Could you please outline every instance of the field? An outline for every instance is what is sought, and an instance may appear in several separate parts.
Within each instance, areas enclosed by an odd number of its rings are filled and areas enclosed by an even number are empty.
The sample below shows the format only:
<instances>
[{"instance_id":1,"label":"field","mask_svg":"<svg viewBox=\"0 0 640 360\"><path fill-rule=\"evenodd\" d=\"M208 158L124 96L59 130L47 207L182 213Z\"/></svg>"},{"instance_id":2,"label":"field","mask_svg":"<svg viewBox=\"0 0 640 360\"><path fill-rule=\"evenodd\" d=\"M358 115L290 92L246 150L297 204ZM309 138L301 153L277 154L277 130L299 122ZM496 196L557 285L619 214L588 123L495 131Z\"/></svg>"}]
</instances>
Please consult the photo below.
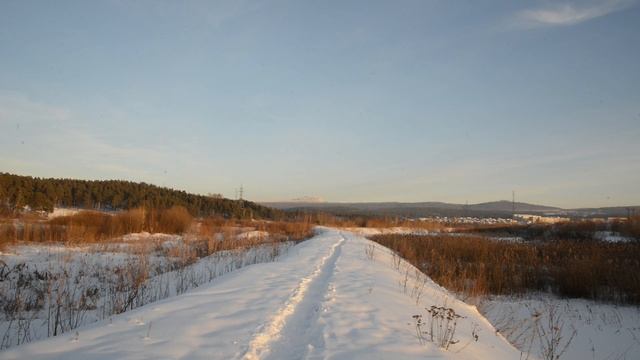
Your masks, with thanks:
<instances>
[{"instance_id":1,"label":"field","mask_svg":"<svg viewBox=\"0 0 640 360\"><path fill-rule=\"evenodd\" d=\"M493 346L506 358L580 359L585 358L629 358L640 349L640 310L640 242L633 236L636 222L612 223L581 222L546 225L497 220L436 222L393 218L339 217L326 214L293 214L288 221L237 219L218 217L195 218L185 209L178 206L164 209L137 208L118 212L106 212L60 209L46 216L32 212L6 217L1 221L0 291L0 348L8 358L49 357L50 348L38 340L52 338L60 352L91 357L97 347L120 351L116 344L126 344L126 354L136 354L145 343L180 339L185 345L196 341L175 331L197 332L203 329L219 335L218 350L234 358L292 358L353 354L372 356L379 350L410 357L450 353L461 358L474 358ZM194 318L197 309L219 320L205 324ZM157 316L153 309L183 309L181 314ZM203 302L188 299L199 291L216 295ZM129 339L109 329L112 324L135 337ZM255 270L274 262L265 273ZM385 340L391 328L398 333ZM313 237L312 246L300 243ZM174 352L161 346L156 351ZM402 350L392 343L404 344ZM179 324L175 330L168 323Z\"/></svg>"},{"instance_id":2,"label":"field","mask_svg":"<svg viewBox=\"0 0 640 360\"><path fill-rule=\"evenodd\" d=\"M407 260L440 285L455 293L457 297L475 305L508 340L524 353L547 359L558 357L570 359L599 358L631 359L640 349L640 310L640 243L632 232L618 232L636 227L635 219L626 224L605 225L586 222L580 222L549 225L481 225L475 229L466 226L451 229L452 233L422 233L418 231L398 231L394 233L377 233L369 229L370 239L392 250L399 257Z\"/></svg>"},{"instance_id":3,"label":"field","mask_svg":"<svg viewBox=\"0 0 640 360\"><path fill-rule=\"evenodd\" d=\"M600 241L572 240L541 241L533 242L496 240L475 235L411 235L393 234L375 236L371 239L397 252L440 284L464 296L501 295L518 295L528 292L549 292L562 297L590 299L625 304L640 304L640 242L621 242L615 243Z\"/></svg>"},{"instance_id":4,"label":"field","mask_svg":"<svg viewBox=\"0 0 640 360\"><path fill-rule=\"evenodd\" d=\"M4 249L0 256L0 350L32 341L72 331L84 325L104 319L162 299L181 294L230 272L251 264L273 261L296 243L312 236L311 224L299 222L245 221L216 218L194 219L182 208L172 208L167 210L145 213L142 208L113 214L86 212L48 219L32 216L23 216L5 221L1 228Z\"/></svg>"},{"instance_id":5,"label":"field","mask_svg":"<svg viewBox=\"0 0 640 360\"><path fill-rule=\"evenodd\" d=\"M314 237L291 248L276 261L248 266L181 295L162 300L50 339L8 349L1 353L4 359L92 358L97 359L123 358L260 359L295 360L309 358L363 359L382 358L422 359L426 357L439 358L480 359L490 357L498 360L518 358L520 353L495 331L476 309L459 300L418 272L408 263L401 260L398 271L394 265L394 255L386 249L352 233L328 228L318 228ZM456 322L439 328L435 325L445 319L427 312L433 305L456 315ZM425 333L434 324L433 339ZM416 322L417 315L422 316L424 324Z\"/></svg>"}]
</instances>

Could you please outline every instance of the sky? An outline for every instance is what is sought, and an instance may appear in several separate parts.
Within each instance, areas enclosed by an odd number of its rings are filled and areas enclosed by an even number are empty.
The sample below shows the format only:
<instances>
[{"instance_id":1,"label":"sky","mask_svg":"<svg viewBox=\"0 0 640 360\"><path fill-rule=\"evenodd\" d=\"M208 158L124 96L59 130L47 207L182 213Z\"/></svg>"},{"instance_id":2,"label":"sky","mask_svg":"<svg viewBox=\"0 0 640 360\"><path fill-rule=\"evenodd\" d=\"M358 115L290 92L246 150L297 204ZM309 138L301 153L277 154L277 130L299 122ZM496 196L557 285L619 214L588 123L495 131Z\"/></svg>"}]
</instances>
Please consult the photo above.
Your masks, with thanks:
<instances>
[{"instance_id":1,"label":"sky","mask_svg":"<svg viewBox=\"0 0 640 360\"><path fill-rule=\"evenodd\" d=\"M136 180L198 193L219 193L231 198L242 184L247 199L262 201L288 200L307 196L332 201L436 201L476 203L510 198L513 190L518 201L566 207L640 205L640 0L552 1L460 1L438 0L404 1L31 1L0 1L0 172L46 177Z\"/></svg>"}]
</instances>

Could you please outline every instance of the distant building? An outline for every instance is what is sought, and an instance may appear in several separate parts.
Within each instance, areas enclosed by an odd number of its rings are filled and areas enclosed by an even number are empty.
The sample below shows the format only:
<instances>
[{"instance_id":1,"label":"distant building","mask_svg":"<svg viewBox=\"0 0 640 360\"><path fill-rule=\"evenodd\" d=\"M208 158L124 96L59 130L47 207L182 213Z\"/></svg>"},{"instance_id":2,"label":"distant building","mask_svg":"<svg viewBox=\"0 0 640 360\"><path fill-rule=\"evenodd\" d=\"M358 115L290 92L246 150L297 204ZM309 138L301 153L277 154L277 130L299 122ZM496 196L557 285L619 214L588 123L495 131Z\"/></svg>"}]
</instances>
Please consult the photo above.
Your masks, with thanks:
<instances>
[{"instance_id":1,"label":"distant building","mask_svg":"<svg viewBox=\"0 0 640 360\"><path fill-rule=\"evenodd\" d=\"M630 219L627 217L607 217L605 221L610 223L613 222L626 222Z\"/></svg>"},{"instance_id":2,"label":"distant building","mask_svg":"<svg viewBox=\"0 0 640 360\"><path fill-rule=\"evenodd\" d=\"M528 223L537 223L552 224L571 221L570 219L565 217L545 216L540 215L522 214L513 214L514 218L519 219Z\"/></svg>"}]
</instances>

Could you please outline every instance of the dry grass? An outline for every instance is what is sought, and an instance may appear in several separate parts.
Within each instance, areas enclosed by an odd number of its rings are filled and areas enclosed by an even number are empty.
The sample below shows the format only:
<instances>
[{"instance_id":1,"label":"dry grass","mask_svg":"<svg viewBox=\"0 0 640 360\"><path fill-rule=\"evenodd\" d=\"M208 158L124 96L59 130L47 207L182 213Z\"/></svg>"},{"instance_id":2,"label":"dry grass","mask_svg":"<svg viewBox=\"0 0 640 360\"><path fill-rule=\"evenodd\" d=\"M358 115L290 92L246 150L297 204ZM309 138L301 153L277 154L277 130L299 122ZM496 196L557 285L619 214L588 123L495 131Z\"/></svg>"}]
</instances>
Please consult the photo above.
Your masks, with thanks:
<instances>
[{"instance_id":1,"label":"dry grass","mask_svg":"<svg viewBox=\"0 0 640 360\"><path fill-rule=\"evenodd\" d=\"M640 215L638 216L630 217L627 221L616 224L617 229L621 234L638 239L640 239Z\"/></svg>"},{"instance_id":2,"label":"dry grass","mask_svg":"<svg viewBox=\"0 0 640 360\"><path fill-rule=\"evenodd\" d=\"M0 222L0 244L4 244L16 242L67 242L78 243L106 241L122 235L144 231L178 234L184 233L189 227L192 221L192 217L184 207L173 207L168 209L151 211L139 208L113 214L91 211L85 211L69 216L65 216L47 220L39 217L23 216L17 219L5 219Z\"/></svg>"},{"instance_id":3,"label":"dry grass","mask_svg":"<svg viewBox=\"0 0 640 360\"><path fill-rule=\"evenodd\" d=\"M242 220L227 219L218 217L210 217L204 219L198 220L197 224L196 235L203 237L211 237L217 234L228 235L249 231L256 231L267 232L272 240L276 239L291 241L299 241L312 237L314 224L308 218L290 221Z\"/></svg>"},{"instance_id":4,"label":"dry grass","mask_svg":"<svg viewBox=\"0 0 640 360\"><path fill-rule=\"evenodd\" d=\"M18 242L53 242L90 243L110 241L127 234L145 231L152 233L181 234L189 234L192 238L200 240L205 239L211 240L219 234L225 239L230 239L241 232L255 230L269 233L269 241L300 241L311 237L313 224L309 218L291 221L238 220L219 217L212 217L194 220L184 207L173 207L165 210L148 210L139 208L113 214L91 211L84 211L74 215L55 218L51 220L32 216L15 219L0 219L0 246ZM223 246L226 249L235 245Z\"/></svg>"},{"instance_id":5,"label":"dry grass","mask_svg":"<svg viewBox=\"0 0 640 360\"><path fill-rule=\"evenodd\" d=\"M527 240L597 240L596 235L597 231L603 231L608 229L609 225L606 223L599 223L588 220L574 221L551 224L499 224L495 225L473 224L464 228L456 228L455 231L473 233L513 236L517 236Z\"/></svg>"},{"instance_id":6,"label":"dry grass","mask_svg":"<svg viewBox=\"0 0 640 360\"><path fill-rule=\"evenodd\" d=\"M312 225L309 221L281 222L228 220L221 218L192 219L184 209L173 208L162 211L148 211L138 209L111 215L97 212L87 212L48 221L43 219L19 220L21 226L16 226L13 219L2 220L6 226L0 228L9 232L3 236L6 241L35 241L96 242L86 246L87 251L127 253L126 260L113 263L109 261L87 261L88 257L82 256L75 258L70 255L52 259L49 268L44 270L28 263L19 263L7 266L0 261L0 318L9 322L4 334L0 334L0 350L33 340L31 327L47 328L46 336L52 336L73 330L84 323L86 314L92 313L98 318L103 319L170 296L179 294L229 272L251 264L273 261L295 243L312 236ZM146 230L179 233L179 237L145 237L122 244L116 244L119 235ZM266 233L250 233L262 230Z\"/></svg>"},{"instance_id":7,"label":"dry grass","mask_svg":"<svg viewBox=\"0 0 640 360\"><path fill-rule=\"evenodd\" d=\"M549 291L562 296L583 298L636 304L640 304L640 243L608 243L592 241L565 240L537 242L514 242L498 241L476 236L454 236L378 235L371 239L395 251L441 285L465 296L478 296L490 294L519 294L531 291Z\"/></svg>"},{"instance_id":8,"label":"dry grass","mask_svg":"<svg viewBox=\"0 0 640 360\"><path fill-rule=\"evenodd\" d=\"M92 256L74 255L74 250L60 257L51 257L45 269L28 262L7 265L0 260L0 319L7 325L0 335L0 350L34 340L45 329L47 337L71 331L86 323L87 316L103 319L173 295L177 295L244 266L275 260L295 243L311 237L313 233L313 224L307 216L290 221L233 220L220 217L193 219L185 207L174 207L166 209L139 208L115 213L88 211L48 220L43 213L13 213L0 216L0 248L12 243L51 243L80 244L88 252L106 252L107 261L92 261ZM122 235L142 232L176 234L181 236L136 236L126 239Z\"/></svg>"}]
</instances>

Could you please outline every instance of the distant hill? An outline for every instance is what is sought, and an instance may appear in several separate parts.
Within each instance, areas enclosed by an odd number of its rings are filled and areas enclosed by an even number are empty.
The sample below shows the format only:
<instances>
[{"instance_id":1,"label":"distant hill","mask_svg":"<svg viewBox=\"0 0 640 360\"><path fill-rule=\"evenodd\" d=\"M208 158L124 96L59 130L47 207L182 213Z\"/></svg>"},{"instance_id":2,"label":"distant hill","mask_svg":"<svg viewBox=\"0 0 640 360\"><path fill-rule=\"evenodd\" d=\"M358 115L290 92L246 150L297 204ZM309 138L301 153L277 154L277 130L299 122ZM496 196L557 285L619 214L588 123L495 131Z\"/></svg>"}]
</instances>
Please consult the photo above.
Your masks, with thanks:
<instances>
[{"instance_id":1,"label":"distant hill","mask_svg":"<svg viewBox=\"0 0 640 360\"><path fill-rule=\"evenodd\" d=\"M515 207L515 213L524 213L544 215L556 215L578 217L600 217L627 216L629 209L636 209L635 214L640 214L640 207L635 206L631 207L594 208L586 209L564 209L556 207L518 202L514 204L510 201L503 200L499 201L465 205L461 204L438 202L418 202L414 203L392 202L336 203L269 202L263 205L287 211L326 212L338 215L361 216L396 216L411 217L448 216L466 216L483 217L500 216L507 217L512 215Z\"/></svg>"},{"instance_id":2,"label":"distant hill","mask_svg":"<svg viewBox=\"0 0 640 360\"><path fill-rule=\"evenodd\" d=\"M0 207L12 209L22 209L25 205L35 210L52 211L54 207L71 207L106 210L120 210L144 206L150 208L166 208L174 206L184 206L192 215L199 216L217 215L236 218L246 218L250 217L271 219L282 215L281 211L263 206L256 203L244 200L231 200L225 198L192 194L183 191L142 183L118 180L86 180L41 178L0 173Z\"/></svg>"},{"instance_id":3,"label":"distant hill","mask_svg":"<svg viewBox=\"0 0 640 360\"><path fill-rule=\"evenodd\" d=\"M531 204L519 202L512 203L511 201L501 200L502 201L489 202L470 205L469 206L470 209L483 211L494 211L511 212L515 209L516 212L554 212L563 210L560 208L548 206Z\"/></svg>"},{"instance_id":4,"label":"distant hill","mask_svg":"<svg viewBox=\"0 0 640 360\"><path fill-rule=\"evenodd\" d=\"M588 217L617 217L636 216L640 216L640 206L620 206L618 207L587 208L572 209L564 210L563 213L569 216Z\"/></svg>"},{"instance_id":5,"label":"distant hill","mask_svg":"<svg viewBox=\"0 0 640 360\"><path fill-rule=\"evenodd\" d=\"M414 203L392 202L339 203L318 203L289 201L291 202L277 202L263 203L264 205L279 209L291 211L320 211L332 213L337 215L390 216L420 217L433 216L503 216L512 214L512 203L508 201L500 201L466 205L440 202L418 202ZM555 207L521 203L515 203L516 211L540 213L547 212L557 212L563 210Z\"/></svg>"}]
</instances>

